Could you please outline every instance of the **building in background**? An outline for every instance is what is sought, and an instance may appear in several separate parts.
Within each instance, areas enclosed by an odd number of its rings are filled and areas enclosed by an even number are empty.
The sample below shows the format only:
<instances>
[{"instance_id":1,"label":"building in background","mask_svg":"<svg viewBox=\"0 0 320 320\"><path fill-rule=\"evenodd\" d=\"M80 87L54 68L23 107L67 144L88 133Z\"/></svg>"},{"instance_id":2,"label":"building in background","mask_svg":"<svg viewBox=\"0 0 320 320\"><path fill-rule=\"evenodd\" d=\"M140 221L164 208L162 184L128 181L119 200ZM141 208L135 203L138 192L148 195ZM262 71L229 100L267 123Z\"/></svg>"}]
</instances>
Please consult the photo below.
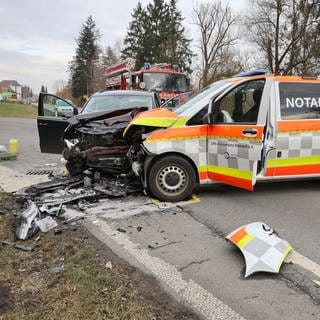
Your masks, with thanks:
<instances>
[{"instance_id":1,"label":"building in background","mask_svg":"<svg viewBox=\"0 0 320 320\"><path fill-rule=\"evenodd\" d=\"M16 80L3 80L1 81L0 82L0 93L4 99L9 99L21 101L24 101L30 98L31 88L28 86L23 86L19 84Z\"/></svg>"}]
</instances>

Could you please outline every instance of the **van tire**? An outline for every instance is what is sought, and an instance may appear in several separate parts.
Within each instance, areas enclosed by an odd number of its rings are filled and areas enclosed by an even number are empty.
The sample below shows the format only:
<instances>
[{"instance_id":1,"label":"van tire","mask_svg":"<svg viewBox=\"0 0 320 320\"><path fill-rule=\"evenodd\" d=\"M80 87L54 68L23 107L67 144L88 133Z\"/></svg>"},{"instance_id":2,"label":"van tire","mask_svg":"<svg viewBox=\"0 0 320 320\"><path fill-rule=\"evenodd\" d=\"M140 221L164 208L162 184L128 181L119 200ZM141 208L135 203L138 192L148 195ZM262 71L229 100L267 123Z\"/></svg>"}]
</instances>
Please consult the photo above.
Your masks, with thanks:
<instances>
[{"instance_id":1,"label":"van tire","mask_svg":"<svg viewBox=\"0 0 320 320\"><path fill-rule=\"evenodd\" d=\"M149 190L153 196L162 201L175 202L183 200L191 196L196 182L195 170L188 160L178 156L170 155L156 160L152 165L147 176L147 185Z\"/></svg>"}]
</instances>

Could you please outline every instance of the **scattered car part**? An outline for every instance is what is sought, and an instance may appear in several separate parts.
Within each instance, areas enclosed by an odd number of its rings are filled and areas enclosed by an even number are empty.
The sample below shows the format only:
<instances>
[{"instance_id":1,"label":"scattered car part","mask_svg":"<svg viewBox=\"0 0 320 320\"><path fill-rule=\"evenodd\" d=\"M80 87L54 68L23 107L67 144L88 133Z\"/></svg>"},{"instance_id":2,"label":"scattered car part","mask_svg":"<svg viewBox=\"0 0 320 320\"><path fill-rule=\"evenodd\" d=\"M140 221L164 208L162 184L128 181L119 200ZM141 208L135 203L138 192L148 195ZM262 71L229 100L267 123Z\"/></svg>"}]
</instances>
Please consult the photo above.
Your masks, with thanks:
<instances>
[{"instance_id":1,"label":"scattered car part","mask_svg":"<svg viewBox=\"0 0 320 320\"><path fill-rule=\"evenodd\" d=\"M0 242L2 243L0 244L8 246L24 251L32 251L34 248L33 244L32 246L27 246L15 243L15 242L8 240L4 240Z\"/></svg>"},{"instance_id":2,"label":"scattered car part","mask_svg":"<svg viewBox=\"0 0 320 320\"><path fill-rule=\"evenodd\" d=\"M65 268L65 267L64 263L60 263L60 264L56 266L49 269L48 272L51 273L58 273L64 270Z\"/></svg>"},{"instance_id":3,"label":"scattered car part","mask_svg":"<svg viewBox=\"0 0 320 320\"><path fill-rule=\"evenodd\" d=\"M24 240L35 234L38 230L38 226L35 222L35 218L39 215L39 211L37 205L33 202L29 200L28 201L28 208L23 212L17 216L16 216L14 221L16 237L21 240Z\"/></svg>"},{"instance_id":4,"label":"scattered car part","mask_svg":"<svg viewBox=\"0 0 320 320\"><path fill-rule=\"evenodd\" d=\"M83 178L82 176L70 177L59 176L55 176L51 181L35 184L25 188L23 188L17 191L15 195L19 198L26 199L24 198L31 199L39 195L46 192L56 190L60 188L65 188L76 183L83 184Z\"/></svg>"},{"instance_id":5,"label":"scattered car part","mask_svg":"<svg viewBox=\"0 0 320 320\"><path fill-rule=\"evenodd\" d=\"M58 226L58 225L54 219L50 216L48 216L42 219L34 221L36 222L34 223L40 228L41 232L43 232L45 233L54 228Z\"/></svg>"},{"instance_id":6,"label":"scattered car part","mask_svg":"<svg viewBox=\"0 0 320 320\"><path fill-rule=\"evenodd\" d=\"M245 277L247 277L256 272L265 272L278 273L285 258L292 249L291 245L286 241L277 236L275 232L269 226L262 222L255 222L243 226L235 230L226 236L226 238L237 246L241 251L244 257L246 266Z\"/></svg>"},{"instance_id":7,"label":"scattered car part","mask_svg":"<svg viewBox=\"0 0 320 320\"><path fill-rule=\"evenodd\" d=\"M58 206L49 207L48 205L44 204L43 205L39 207L39 211L42 213L46 213L50 215L53 215L58 216L60 213L62 208L62 204L61 204Z\"/></svg>"},{"instance_id":8,"label":"scattered car part","mask_svg":"<svg viewBox=\"0 0 320 320\"><path fill-rule=\"evenodd\" d=\"M62 218L66 220L66 222L77 221L75 220L83 219L85 217L85 213L82 212L78 210L70 209L66 209L64 213L61 216Z\"/></svg>"}]
</instances>

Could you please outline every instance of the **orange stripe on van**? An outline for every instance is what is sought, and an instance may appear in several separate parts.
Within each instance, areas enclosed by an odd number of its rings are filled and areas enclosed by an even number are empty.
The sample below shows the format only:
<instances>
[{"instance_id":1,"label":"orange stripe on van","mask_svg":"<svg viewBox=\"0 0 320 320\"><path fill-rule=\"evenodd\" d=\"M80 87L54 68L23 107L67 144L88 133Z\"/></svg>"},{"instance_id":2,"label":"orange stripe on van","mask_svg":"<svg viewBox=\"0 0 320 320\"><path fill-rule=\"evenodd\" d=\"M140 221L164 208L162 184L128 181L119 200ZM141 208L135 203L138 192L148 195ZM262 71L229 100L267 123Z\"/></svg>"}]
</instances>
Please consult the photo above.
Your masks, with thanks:
<instances>
[{"instance_id":1,"label":"orange stripe on van","mask_svg":"<svg viewBox=\"0 0 320 320\"><path fill-rule=\"evenodd\" d=\"M154 141L165 140L176 140L188 138L205 138L208 136L209 138L224 139L232 138L236 139L255 140L262 140L263 134L264 126L251 125L212 125L210 126L201 125L197 126L194 126L178 128L168 128L165 130L161 130L153 132L147 139L148 142ZM248 137L243 134L243 130L250 128L255 129L258 131L256 136Z\"/></svg>"},{"instance_id":2,"label":"orange stripe on van","mask_svg":"<svg viewBox=\"0 0 320 320\"><path fill-rule=\"evenodd\" d=\"M293 175L314 174L320 174L320 164L315 164L317 165L299 165L295 166L277 167L271 168L266 170L266 176L276 176Z\"/></svg>"},{"instance_id":3,"label":"orange stripe on van","mask_svg":"<svg viewBox=\"0 0 320 320\"><path fill-rule=\"evenodd\" d=\"M208 127L208 136L212 137L231 138L253 140L261 140L263 136L263 134L264 126L250 125L249 124L245 125L227 125L223 124L225 125L213 125ZM256 136L250 137L246 136L243 134L243 130L249 128L255 129L258 131Z\"/></svg>"},{"instance_id":4,"label":"orange stripe on van","mask_svg":"<svg viewBox=\"0 0 320 320\"><path fill-rule=\"evenodd\" d=\"M278 131L281 132L295 131L299 132L304 131L316 131L320 130L320 120L310 120L305 119L301 120L283 120L278 122Z\"/></svg>"},{"instance_id":5,"label":"orange stripe on van","mask_svg":"<svg viewBox=\"0 0 320 320\"><path fill-rule=\"evenodd\" d=\"M208 179L207 171L201 171L203 172L199 172L199 180L204 180Z\"/></svg>"},{"instance_id":6,"label":"orange stripe on van","mask_svg":"<svg viewBox=\"0 0 320 320\"><path fill-rule=\"evenodd\" d=\"M239 178L234 177L216 173L214 172L210 172L209 170L208 175L208 177L211 179L216 180L223 183L248 190L251 191L253 190L252 181L250 180Z\"/></svg>"},{"instance_id":7,"label":"orange stripe on van","mask_svg":"<svg viewBox=\"0 0 320 320\"><path fill-rule=\"evenodd\" d=\"M150 142L154 140L158 141L161 140L175 140L187 138L206 138L207 136L207 127L205 126L189 126L191 127L173 128L168 128L165 130L161 130L153 132L148 138L147 141Z\"/></svg>"},{"instance_id":8,"label":"orange stripe on van","mask_svg":"<svg viewBox=\"0 0 320 320\"><path fill-rule=\"evenodd\" d=\"M320 82L320 78L316 79L304 79L300 76L276 76L274 77L275 81L282 82L291 82L308 83L318 83Z\"/></svg>"},{"instance_id":9,"label":"orange stripe on van","mask_svg":"<svg viewBox=\"0 0 320 320\"><path fill-rule=\"evenodd\" d=\"M265 174L265 176L274 176L275 174L275 169L277 168L274 167L272 168L267 168Z\"/></svg>"}]
</instances>

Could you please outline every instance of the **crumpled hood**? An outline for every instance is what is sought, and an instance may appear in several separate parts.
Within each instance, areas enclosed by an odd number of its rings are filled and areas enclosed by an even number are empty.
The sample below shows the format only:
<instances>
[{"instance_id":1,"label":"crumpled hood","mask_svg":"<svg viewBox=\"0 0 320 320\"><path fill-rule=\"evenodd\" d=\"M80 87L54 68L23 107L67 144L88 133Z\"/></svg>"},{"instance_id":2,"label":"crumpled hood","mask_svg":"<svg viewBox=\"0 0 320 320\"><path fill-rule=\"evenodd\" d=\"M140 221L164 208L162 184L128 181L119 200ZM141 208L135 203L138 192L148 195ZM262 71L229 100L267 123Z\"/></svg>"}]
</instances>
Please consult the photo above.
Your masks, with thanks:
<instances>
[{"instance_id":1,"label":"crumpled hood","mask_svg":"<svg viewBox=\"0 0 320 320\"><path fill-rule=\"evenodd\" d=\"M176 114L169 110L165 108L157 108L155 109L154 109L139 113L136 117L133 118L126 128L124 132L124 136L128 132L129 128L135 125L141 126L145 126L162 128L166 128L171 126L177 121L178 117Z\"/></svg>"},{"instance_id":2,"label":"crumpled hood","mask_svg":"<svg viewBox=\"0 0 320 320\"><path fill-rule=\"evenodd\" d=\"M77 127L78 128L85 127L86 125L90 126L90 123L94 123L96 121L102 121L105 126L115 130L121 125L124 129L128 123L134 118L137 113L142 112L147 110L146 106L139 108L133 108L117 110L105 111L100 111L84 114L80 114L68 119L69 126L65 129L63 138L73 138L73 135Z\"/></svg>"}]
</instances>

